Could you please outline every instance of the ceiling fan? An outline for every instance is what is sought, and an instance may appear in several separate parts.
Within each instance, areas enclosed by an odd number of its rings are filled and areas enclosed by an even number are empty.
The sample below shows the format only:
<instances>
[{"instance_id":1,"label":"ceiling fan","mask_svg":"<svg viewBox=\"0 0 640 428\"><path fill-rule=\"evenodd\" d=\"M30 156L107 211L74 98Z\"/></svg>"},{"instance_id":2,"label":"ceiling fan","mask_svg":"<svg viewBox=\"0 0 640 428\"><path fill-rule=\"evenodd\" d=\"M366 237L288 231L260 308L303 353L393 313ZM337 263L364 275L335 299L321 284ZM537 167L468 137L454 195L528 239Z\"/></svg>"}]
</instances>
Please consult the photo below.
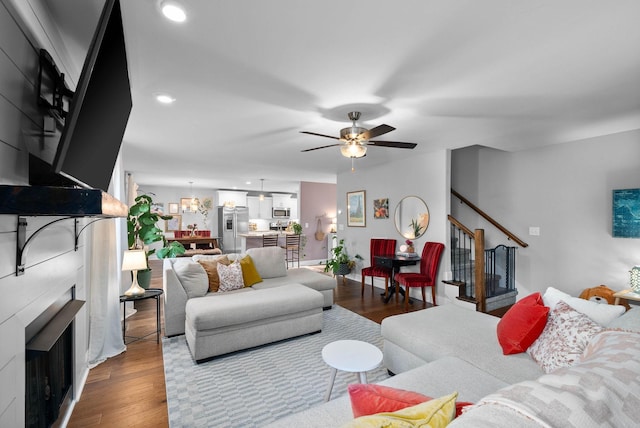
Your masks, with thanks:
<instances>
[{"instance_id":1,"label":"ceiling fan","mask_svg":"<svg viewBox=\"0 0 640 428\"><path fill-rule=\"evenodd\" d=\"M394 130L394 127L384 124L375 127L369 130L365 128L357 126L356 122L361 116L361 112L349 112L348 117L352 122L352 126L340 130L340 137L331 136L307 131L299 131L302 133L335 139L342 142L339 143L302 150L302 152L306 152L331 147L340 146L342 155L349 158L359 158L366 155L367 146L385 147L409 149L415 148L418 144L412 143L385 141L373 141L371 139L385 134Z\"/></svg>"}]
</instances>

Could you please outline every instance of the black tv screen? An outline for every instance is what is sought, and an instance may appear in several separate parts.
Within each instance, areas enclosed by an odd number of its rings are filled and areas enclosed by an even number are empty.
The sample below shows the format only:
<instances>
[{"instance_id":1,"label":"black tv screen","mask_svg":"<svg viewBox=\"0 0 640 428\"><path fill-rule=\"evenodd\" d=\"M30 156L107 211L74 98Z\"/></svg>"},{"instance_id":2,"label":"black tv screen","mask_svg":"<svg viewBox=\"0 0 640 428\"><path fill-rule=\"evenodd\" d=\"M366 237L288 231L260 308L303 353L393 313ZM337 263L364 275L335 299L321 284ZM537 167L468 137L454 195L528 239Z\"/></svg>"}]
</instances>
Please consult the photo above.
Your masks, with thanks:
<instances>
[{"instance_id":1,"label":"black tv screen","mask_svg":"<svg viewBox=\"0 0 640 428\"><path fill-rule=\"evenodd\" d=\"M53 163L54 171L82 186L107 191L122 141L132 106L128 69L120 4L118 0L107 0L104 7L85 60L79 81L72 99Z\"/></svg>"}]
</instances>

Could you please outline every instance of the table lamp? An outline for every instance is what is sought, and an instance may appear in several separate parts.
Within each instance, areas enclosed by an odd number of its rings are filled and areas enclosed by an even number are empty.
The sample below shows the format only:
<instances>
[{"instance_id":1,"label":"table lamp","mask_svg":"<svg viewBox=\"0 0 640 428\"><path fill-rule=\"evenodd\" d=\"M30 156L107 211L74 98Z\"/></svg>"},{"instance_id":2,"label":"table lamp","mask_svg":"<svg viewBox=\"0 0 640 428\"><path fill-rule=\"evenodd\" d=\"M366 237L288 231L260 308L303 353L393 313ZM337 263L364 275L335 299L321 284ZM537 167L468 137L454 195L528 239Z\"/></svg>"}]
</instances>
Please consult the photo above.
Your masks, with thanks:
<instances>
[{"instance_id":1,"label":"table lamp","mask_svg":"<svg viewBox=\"0 0 640 428\"><path fill-rule=\"evenodd\" d=\"M630 271L630 284L632 289L634 293L640 293L640 265L635 265Z\"/></svg>"},{"instance_id":2,"label":"table lamp","mask_svg":"<svg viewBox=\"0 0 640 428\"><path fill-rule=\"evenodd\" d=\"M137 271L143 269L147 269L147 258L144 250L128 250L124 252L122 267L122 271L132 271L133 279L131 287L123 294L127 296L139 296L145 294L145 289L138 284Z\"/></svg>"}]
</instances>

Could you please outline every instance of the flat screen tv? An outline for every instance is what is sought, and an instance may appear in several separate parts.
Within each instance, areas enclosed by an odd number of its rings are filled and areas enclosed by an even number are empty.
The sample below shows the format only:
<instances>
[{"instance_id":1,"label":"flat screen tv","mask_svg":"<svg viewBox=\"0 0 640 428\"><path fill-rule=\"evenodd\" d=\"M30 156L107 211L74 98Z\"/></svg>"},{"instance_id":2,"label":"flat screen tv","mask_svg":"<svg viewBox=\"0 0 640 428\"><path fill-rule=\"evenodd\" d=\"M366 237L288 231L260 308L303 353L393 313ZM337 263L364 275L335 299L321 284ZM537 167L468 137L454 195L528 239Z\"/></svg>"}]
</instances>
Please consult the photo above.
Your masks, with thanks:
<instances>
[{"instance_id":1,"label":"flat screen tv","mask_svg":"<svg viewBox=\"0 0 640 428\"><path fill-rule=\"evenodd\" d=\"M74 94L72 98L52 165L54 172L67 178L80 186L107 191L122 141L132 106L129 77L121 11L119 0L107 0L97 26Z\"/></svg>"}]
</instances>

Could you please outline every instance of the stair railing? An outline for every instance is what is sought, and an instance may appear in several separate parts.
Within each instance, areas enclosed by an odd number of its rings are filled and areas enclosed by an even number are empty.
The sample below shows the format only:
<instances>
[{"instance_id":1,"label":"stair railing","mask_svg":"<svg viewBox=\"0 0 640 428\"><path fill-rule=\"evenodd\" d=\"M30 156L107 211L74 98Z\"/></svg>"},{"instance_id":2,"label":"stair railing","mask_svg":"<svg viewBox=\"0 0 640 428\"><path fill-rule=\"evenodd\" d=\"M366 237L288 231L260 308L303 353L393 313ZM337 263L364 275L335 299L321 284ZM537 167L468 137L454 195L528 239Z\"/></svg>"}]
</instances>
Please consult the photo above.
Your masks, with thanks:
<instances>
[{"instance_id":1,"label":"stair railing","mask_svg":"<svg viewBox=\"0 0 640 428\"><path fill-rule=\"evenodd\" d=\"M452 188L451 191L452 195L456 196L463 203L464 203L506 235L508 239L514 241L523 248L528 247L527 243L523 241L499 223L494 219L463 196Z\"/></svg>"},{"instance_id":2,"label":"stair railing","mask_svg":"<svg viewBox=\"0 0 640 428\"><path fill-rule=\"evenodd\" d=\"M477 311L485 312L487 295L487 275L490 281L495 281L496 276L495 267L495 250L485 250L484 229L471 230L449 214L448 218L451 224L451 246L452 281L445 282L459 286L459 299L475 303ZM508 240L512 240L522 247L528 247L527 243L523 241L474 204L452 188L451 193L465 204L507 236ZM507 265L504 270L507 274L505 280L507 289L514 289L515 259L515 247L503 247L507 254ZM486 272L487 265L492 272Z\"/></svg>"},{"instance_id":3,"label":"stair railing","mask_svg":"<svg viewBox=\"0 0 640 428\"><path fill-rule=\"evenodd\" d=\"M486 308L485 273L485 256L476 257L477 254L483 255L485 243L483 229L477 229L473 232L452 216L448 214L448 219L451 224L451 239L452 281L447 281L447 283L465 288L460 294L460 299L475 303L477 311L484 312Z\"/></svg>"}]
</instances>

